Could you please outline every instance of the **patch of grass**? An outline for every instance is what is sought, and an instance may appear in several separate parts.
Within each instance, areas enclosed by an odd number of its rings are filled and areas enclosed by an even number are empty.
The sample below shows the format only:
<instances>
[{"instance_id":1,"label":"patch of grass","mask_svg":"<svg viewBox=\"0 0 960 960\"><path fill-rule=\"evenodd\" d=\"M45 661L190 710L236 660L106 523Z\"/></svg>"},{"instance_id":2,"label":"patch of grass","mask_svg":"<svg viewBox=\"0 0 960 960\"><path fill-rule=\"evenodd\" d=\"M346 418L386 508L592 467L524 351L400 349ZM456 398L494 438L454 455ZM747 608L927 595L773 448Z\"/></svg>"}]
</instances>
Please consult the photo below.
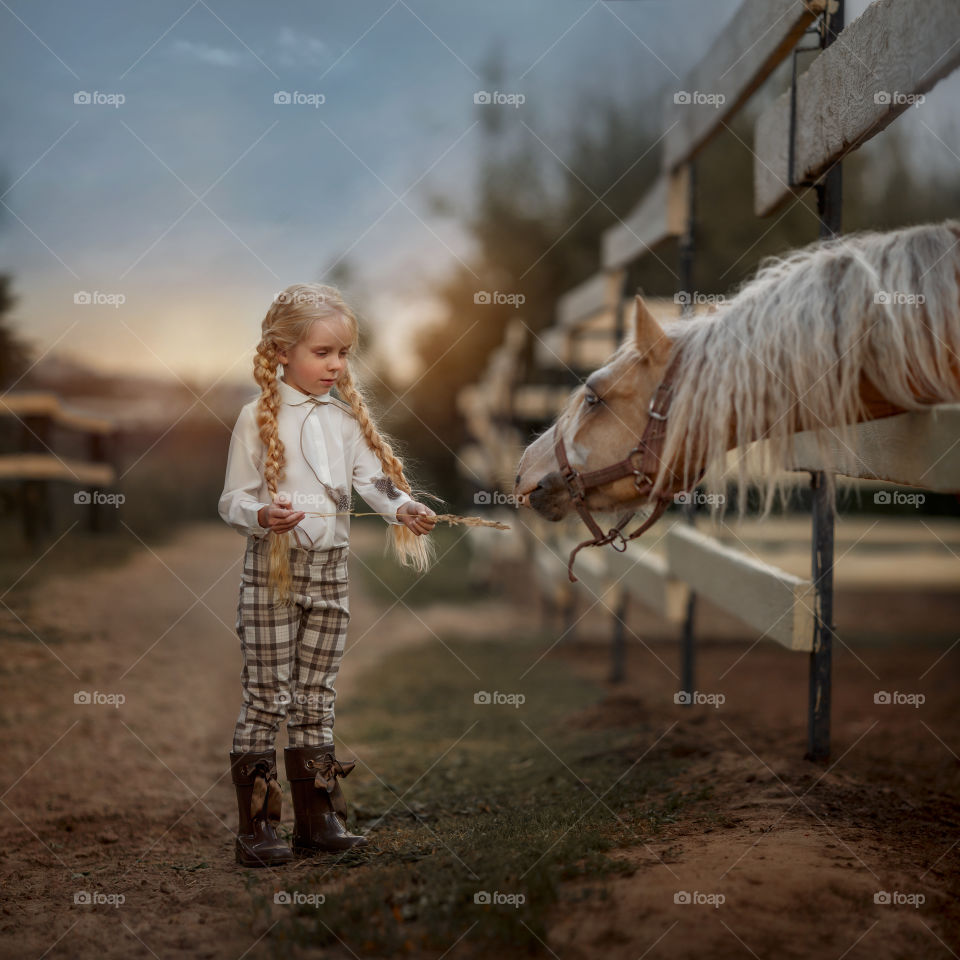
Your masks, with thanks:
<instances>
[{"instance_id":1,"label":"patch of grass","mask_svg":"<svg viewBox=\"0 0 960 960\"><path fill-rule=\"evenodd\" d=\"M411 607L423 606L439 600L451 603L468 604L485 598L483 591L477 589L469 583L468 568L470 560L469 529L438 524L430 534L436 545L436 561L427 573L421 574L400 565L392 556L381 551L365 553L361 561L355 556L351 563L351 573L363 577L365 586L377 601L391 603L401 596L405 605Z\"/></svg>"},{"instance_id":2,"label":"patch of grass","mask_svg":"<svg viewBox=\"0 0 960 960\"><path fill-rule=\"evenodd\" d=\"M269 938L279 957L292 943L347 947L358 955L387 956L410 952L441 953L458 941L457 954L545 954L548 915L557 905L563 882L581 877L598 881L580 897L605 896L605 880L633 868L607 855L609 849L654 838L694 796L663 789L685 762L656 751L640 760L657 733L641 725L605 730L581 730L573 715L602 698L602 690L574 675L560 662L546 658L529 670L550 641L544 636L523 642L437 643L395 654L363 676L364 697L352 701L345 741L376 745L360 751L358 767L345 784L354 822L371 838L371 846L343 855L324 855L290 886L303 893L325 893L321 906L265 908L277 925ZM520 705L474 702L479 691L525 697Z\"/></svg>"}]
</instances>

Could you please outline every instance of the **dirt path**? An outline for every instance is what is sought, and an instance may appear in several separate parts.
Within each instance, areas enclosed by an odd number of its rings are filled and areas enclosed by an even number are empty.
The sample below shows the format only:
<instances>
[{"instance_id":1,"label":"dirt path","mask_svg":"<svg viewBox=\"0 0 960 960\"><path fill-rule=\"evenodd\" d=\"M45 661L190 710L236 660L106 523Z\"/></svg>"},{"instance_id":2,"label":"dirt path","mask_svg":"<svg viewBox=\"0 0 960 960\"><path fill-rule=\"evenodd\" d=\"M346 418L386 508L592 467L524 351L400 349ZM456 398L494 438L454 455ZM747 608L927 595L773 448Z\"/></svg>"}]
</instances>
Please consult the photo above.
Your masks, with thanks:
<instances>
[{"instance_id":1,"label":"dirt path","mask_svg":"<svg viewBox=\"0 0 960 960\"><path fill-rule=\"evenodd\" d=\"M249 902L244 873L234 865L232 840L237 814L227 759L239 703L240 654L234 627L243 539L226 528L212 525L190 529L162 548L138 551L124 567L47 580L16 618L3 611L10 631L28 626L32 639L7 642L2 670L4 695L1 717L5 750L0 837L3 847L0 955L12 956L125 958L159 956L235 957L263 955L265 927L251 926L243 906ZM338 687L337 718L346 717L358 674L378 656L450 628L455 611L439 607L416 611L368 600L355 558L351 560L351 626ZM382 550L382 531L355 525L353 550ZM505 629L509 612L487 607L480 630ZM275 874L277 890L295 882L300 866L292 865ZM459 635L470 635L471 619L459 617ZM76 704L73 697L82 691L96 702ZM284 823L292 824L292 806L284 802ZM74 903L84 893L97 903ZM364 745L348 744L361 755Z\"/></svg>"},{"instance_id":2,"label":"dirt path","mask_svg":"<svg viewBox=\"0 0 960 960\"><path fill-rule=\"evenodd\" d=\"M605 881L600 901L575 882L566 884L548 929L549 949L565 960L590 956L624 957L846 956L847 960L947 956L958 947L960 884L957 879L958 768L955 696L960 647L949 654L919 646L836 652L834 728L838 764L826 771L802 761L806 671L797 655L762 645L706 644L698 663L698 688L725 692L723 709L674 707L670 695L675 646L628 648L628 681L569 723L596 732L598 753L623 729L640 729L632 756L638 764L660 752L689 760L672 790L709 798L681 814L657 842L609 852L626 863L626 875ZM124 566L45 580L15 617L0 613L0 628L11 638L29 628L30 639L10 639L4 646L1 716L6 762L0 785L0 840L3 846L0 957L257 957L270 956L270 909L250 919L250 898L297 886L310 864L294 864L273 873L240 871L233 862L235 799L226 760L239 703L240 657L234 622L243 540L230 530L213 525L189 529L163 548L140 550ZM370 598L359 570L363 556L382 550L382 530L356 525L353 540L350 635L337 691L338 736L362 759L368 745L349 742L350 705L364 669L388 653L439 636L511 638L536 626L499 601L469 610L446 604L413 611ZM551 653L602 687L607 669L606 617L583 622L582 642L561 644ZM876 689L924 690L924 711L874 707ZM873 905L875 891L925 895L925 908ZM726 897L723 907L673 903L680 891ZM74 703L81 690L104 702ZM292 808L284 803L284 824L292 825ZM98 903L74 903L84 893Z\"/></svg>"}]
</instances>

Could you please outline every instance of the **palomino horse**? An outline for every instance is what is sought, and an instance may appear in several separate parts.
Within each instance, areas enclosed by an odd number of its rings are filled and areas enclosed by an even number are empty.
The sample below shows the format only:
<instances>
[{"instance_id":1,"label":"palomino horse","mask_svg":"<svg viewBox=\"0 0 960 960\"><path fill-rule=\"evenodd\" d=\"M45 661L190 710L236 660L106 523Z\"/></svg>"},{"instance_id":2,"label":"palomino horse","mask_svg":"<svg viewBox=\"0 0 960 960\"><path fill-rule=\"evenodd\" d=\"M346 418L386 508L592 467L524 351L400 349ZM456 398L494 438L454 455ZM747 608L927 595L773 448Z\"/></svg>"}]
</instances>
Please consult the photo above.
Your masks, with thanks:
<instances>
[{"instance_id":1,"label":"palomino horse","mask_svg":"<svg viewBox=\"0 0 960 960\"><path fill-rule=\"evenodd\" d=\"M960 398L960 221L947 221L884 233L864 232L820 242L768 262L735 296L710 315L661 328L638 295L633 335L575 391L554 424L524 450L515 482L517 502L556 522L576 508L595 537L580 546L611 543L619 549L658 518L675 494L698 484L705 471L707 488L719 493L728 450L740 448L738 509L746 504L746 446L760 439L765 514L778 488L777 473L790 467L792 434L807 430L838 436L854 461L850 428L857 423ZM627 538L623 533L635 510L653 508L645 522ZM618 513L619 521L604 533L592 513ZM851 472L852 462L835 464L839 472Z\"/></svg>"}]
</instances>

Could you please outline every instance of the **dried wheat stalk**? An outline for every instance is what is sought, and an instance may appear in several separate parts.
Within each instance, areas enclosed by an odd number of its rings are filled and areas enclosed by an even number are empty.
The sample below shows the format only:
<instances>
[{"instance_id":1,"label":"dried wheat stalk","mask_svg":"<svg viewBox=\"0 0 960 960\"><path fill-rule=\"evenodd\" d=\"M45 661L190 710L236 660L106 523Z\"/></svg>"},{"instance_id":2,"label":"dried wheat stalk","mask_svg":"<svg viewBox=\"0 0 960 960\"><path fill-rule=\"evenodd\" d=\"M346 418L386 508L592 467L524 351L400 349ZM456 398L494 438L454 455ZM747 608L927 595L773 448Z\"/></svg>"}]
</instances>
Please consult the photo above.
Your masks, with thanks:
<instances>
[{"instance_id":1,"label":"dried wheat stalk","mask_svg":"<svg viewBox=\"0 0 960 960\"><path fill-rule=\"evenodd\" d=\"M438 514L433 517L436 521L446 523L450 525L461 525L471 527L488 527L501 530L511 530L510 526L497 521L487 520L478 517L460 516L453 514ZM304 511L307 516L325 517L332 516L349 515L354 517L367 516L395 516L391 514L372 512L340 511L327 513Z\"/></svg>"}]
</instances>

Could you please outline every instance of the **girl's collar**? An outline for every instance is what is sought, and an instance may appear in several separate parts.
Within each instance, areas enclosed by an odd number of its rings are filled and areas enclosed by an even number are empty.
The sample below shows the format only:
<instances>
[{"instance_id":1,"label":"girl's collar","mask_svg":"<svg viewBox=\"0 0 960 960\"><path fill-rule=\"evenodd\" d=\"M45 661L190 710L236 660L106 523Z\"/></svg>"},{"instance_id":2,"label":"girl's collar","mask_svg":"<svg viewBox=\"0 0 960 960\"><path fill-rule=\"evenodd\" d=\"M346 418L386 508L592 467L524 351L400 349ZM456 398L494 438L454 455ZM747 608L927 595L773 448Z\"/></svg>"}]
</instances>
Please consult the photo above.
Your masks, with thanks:
<instances>
[{"instance_id":1,"label":"girl's collar","mask_svg":"<svg viewBox=\"0 0 960 960\"><path fill-rule=\"evenodd\" d=\"M309 402L331 402L332 398L329 391L325 394L306 394L289 384L283 379L278 377L276 382L283 402L290 405L297 405Z\"/></svg>"}]
</instances>

